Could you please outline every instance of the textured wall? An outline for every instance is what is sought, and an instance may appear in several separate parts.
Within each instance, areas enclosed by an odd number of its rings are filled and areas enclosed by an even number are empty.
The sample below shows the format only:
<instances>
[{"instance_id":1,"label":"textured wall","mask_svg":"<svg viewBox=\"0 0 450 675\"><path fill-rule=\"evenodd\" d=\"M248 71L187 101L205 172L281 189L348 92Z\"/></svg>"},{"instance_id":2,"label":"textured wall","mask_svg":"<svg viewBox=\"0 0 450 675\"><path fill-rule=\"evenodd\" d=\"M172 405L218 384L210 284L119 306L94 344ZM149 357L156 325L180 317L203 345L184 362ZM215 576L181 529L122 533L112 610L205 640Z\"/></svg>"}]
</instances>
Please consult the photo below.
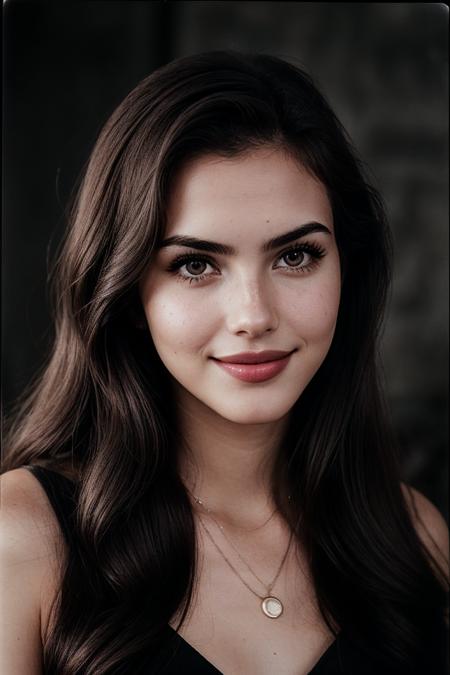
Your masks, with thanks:
<instances>
[{"instance_id":1,"label":"textured wall","mask_svg":"<svg viewBox=\"0 0 450 675\"><path fill-rule=\"evenodd\" d=\"M101 125L126 92L155 67L175 57L208 49L229 48L266 51L295 62L310 72L342 120L385 199L395 240L396 264L392 296L383 346L387 388L395 428L404 452L404 478L423 491L447 514L448 235L448 63L448 6L438 3L158 2L24 2L9 0L5 6L5 215L3 231L3 389L6 406L21 391L41 362L50 336L46 290L46 259L54 250L64 226L64 207Z\"/></svg>"}]
</instances>

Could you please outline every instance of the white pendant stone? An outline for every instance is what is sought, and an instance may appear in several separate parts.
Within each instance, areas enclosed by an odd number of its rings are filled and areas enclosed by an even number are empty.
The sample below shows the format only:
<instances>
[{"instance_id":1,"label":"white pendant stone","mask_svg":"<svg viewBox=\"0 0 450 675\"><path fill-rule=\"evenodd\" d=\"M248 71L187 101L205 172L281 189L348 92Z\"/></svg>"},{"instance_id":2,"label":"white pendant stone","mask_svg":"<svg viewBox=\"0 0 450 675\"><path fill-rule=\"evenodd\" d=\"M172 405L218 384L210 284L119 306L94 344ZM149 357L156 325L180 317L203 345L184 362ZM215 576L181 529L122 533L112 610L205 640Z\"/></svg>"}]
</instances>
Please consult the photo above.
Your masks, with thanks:
<instances>
[{"instance_id":1,"label":"white pendant stone","mask_svg":"<svg viewBox=\"0 0 450 675\"><path fill-rule=\"evenodd\" d=\"M261 606L263 613L270 618L278 618L282 614L283 610L283 606L281 602L277 597L270 596L263 599Z\"/></svg>"}]
</instances>

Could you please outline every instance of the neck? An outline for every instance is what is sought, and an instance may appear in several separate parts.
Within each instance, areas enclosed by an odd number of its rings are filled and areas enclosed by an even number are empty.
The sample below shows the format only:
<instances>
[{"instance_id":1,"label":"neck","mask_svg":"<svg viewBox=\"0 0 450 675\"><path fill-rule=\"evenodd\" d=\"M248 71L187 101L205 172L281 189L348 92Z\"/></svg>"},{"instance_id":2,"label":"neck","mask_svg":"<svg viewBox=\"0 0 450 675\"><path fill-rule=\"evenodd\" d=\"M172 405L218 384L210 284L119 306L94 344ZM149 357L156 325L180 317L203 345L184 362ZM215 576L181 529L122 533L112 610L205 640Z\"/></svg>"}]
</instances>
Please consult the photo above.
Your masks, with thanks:
<instances>
[{"instance_id":1,"label":"neck","mask_svg":"<svg viewBox=\"0 0 450 675\"><path fill-rule=\"evenodd\" d=\"M204 505L217 516L228 522L250 527L268 515L275 507L272 495L271 479L274 463L287 423L287 417L275 422L247 425L235 423L220 416L197 400L193 401L188 399L179 408L183 444L178 453L178 468L181 478L192 495L201 499Z\"/></svg>"}]
</instances>

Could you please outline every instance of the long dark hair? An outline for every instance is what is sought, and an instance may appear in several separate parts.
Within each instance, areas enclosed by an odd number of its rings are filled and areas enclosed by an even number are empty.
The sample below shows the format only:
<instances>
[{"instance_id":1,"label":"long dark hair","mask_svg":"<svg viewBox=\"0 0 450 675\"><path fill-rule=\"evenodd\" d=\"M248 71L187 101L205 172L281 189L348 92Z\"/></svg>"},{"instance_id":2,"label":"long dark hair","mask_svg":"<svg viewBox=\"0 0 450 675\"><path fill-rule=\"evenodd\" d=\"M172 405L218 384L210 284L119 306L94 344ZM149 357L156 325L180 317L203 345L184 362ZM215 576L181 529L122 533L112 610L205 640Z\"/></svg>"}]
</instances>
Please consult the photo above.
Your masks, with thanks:
<instances>
[{"instance_id":1,"label":"long dark hair","mask_svg":"<svg viewBox=\"0 0 450 675\"><path fill-rule=\"evenodd\" d=\"M369 183L349 137L308 74L274 56L213 52L177 59L148 76L123 101L105 125L94 148L74 206L69 229L54 272L55 338L51 358L10 428L4 469L36 463L63 470L69 466L77 472L71 550L64 564L62 585L54 609L54 624L43 648L46 672L62 675L142 672L145 653L157 654L165 643L167 623L180 611L182 624L192 598L196 575L195 524L188 495L175 469L175 453L182 443L170 381L146 328L137 287L164 232L166 206L173 176L186 160L211 152L228 157L268 144L288 150L325 185L331 204L343 275L341 301L335 335L327 357L292 409L290 423L273 472L273 498L308 554L321 614L335 635L340 630L362 649L367 644L393 672L413 672L431 644L430 627L445 623L446 583L416 534L400 484L400 470L379 385L377 347L390 280L391 240L380 195Z\"/></svg>"}]
</instances>

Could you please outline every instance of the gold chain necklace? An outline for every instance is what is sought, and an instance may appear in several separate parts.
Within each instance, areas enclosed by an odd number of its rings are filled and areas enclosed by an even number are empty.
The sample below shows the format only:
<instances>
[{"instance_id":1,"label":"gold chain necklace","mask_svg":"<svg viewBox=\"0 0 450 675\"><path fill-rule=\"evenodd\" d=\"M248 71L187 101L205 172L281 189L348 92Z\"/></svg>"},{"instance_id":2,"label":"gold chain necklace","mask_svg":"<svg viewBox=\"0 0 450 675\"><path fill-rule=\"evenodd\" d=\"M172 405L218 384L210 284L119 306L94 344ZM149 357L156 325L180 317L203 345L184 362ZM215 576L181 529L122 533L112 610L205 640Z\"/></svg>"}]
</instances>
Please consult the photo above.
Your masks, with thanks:
<instances>
[{"instance_id":1,"label":"gold chain necklace","mask_svg":"<svg viewBox=\"0 0 450 675\"><path fill-rule=\"evenodd\" d=\"M242 556L234 544L229 538L226 534L224 527L220 524L217 521L214 517L211 510L198 498L194 497L194 498L201 506L207 510L210 516L222 533L226 539L237 553L240 559L246 566L255 578L264 586L268 589L269 594L275 582L276 578L269 586L266 586L265 582L260 579L252 569L246 560ZM261 526L254 529L260 529L274 516L275 511L266 522ZM254 531L253 529L248 531Z\"/></svg>"},{"instance_id":2,"label":"gold chain necklace","mask_svg":"<svg viewBox=\"0 0 450 675\"><path fill-rule=\"evenodd\" d=\"M197 503L201 505L210 515L213 520L222 532L229 543L231 544L241 560L253 575L266 589L266 595L262 596L251 588L241 576L234 566L225 555L212 536L212 534L206 526L201 517L198 518L209 539L232 570L239 578L249 590L261 600L261 608L266 617L273 618L278 618L283 612L283 604L279 598L271 595L272 589L276 582L281 572L289 551L293 535L293 530L291 533L286 551L275 576L271 583L267 585L259 578L226 535L223 526L220 525L214 517L211 510L197 497L191 495ZM265 525L273 516L276 510L276 508L267 521L262 525ZM263 526L259 527L254 529L259 529Z\"/></svg>"},{"instance_id":3,"label":"gold chain necklace","mask_svg":"<svg viewBox=\"0 0 450 675\"><path fill-rule=\"evenodd\" d=\"M199 504L209 513L211 517L227 539L223 526L219 524L213 515L213 512L204 504L202 500L196 497L190 493L194 500ZM243 532L253 532L263 528L273 517L278 509L276 507L269 517L263 524L256 527L250 529L239 527L235 528Z\"/></svg>"}]
</instances>

